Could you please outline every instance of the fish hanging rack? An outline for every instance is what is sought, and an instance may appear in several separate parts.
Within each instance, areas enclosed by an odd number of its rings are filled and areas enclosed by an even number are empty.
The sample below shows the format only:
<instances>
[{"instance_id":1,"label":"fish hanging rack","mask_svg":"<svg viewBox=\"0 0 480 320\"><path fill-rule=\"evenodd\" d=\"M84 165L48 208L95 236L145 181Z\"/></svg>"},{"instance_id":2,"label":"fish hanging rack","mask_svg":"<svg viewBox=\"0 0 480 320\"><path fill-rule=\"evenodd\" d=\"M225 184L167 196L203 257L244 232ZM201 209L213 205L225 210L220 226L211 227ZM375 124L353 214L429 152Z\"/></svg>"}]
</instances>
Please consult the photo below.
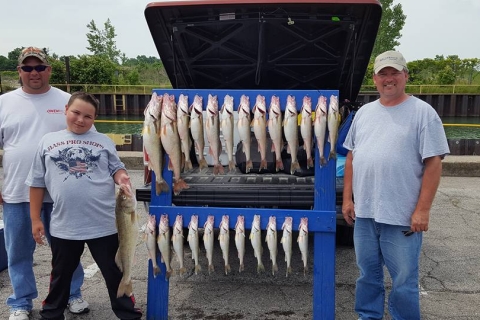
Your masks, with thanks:
<instances>
[{"instance_id":1,"label":"fish hanging rack","mask_svg":"<svg viewBox=\"0 0 480 320\"><path fill-rule=\"evenodd\" d=\"M155 184L152 182L151 197L149 213L156 216L157 226L162 214L168 214L170 226L174 224L177 215L183 215L184 228L188 227L191 215L198 215L198 222L200 227L206 221L208 215L214 215L214 227L218 228L223 215L229 215L229 229L234 229L238 214L245 217L245 228L249 230L255 214L261 216L261 229L266 230L269 217L275 215L277 223L277 230L281 229L285 217L293 217L294 230L296 229L302 217L308 217L308 227L309 233L313 234L313 319L335 319L335 237L336 227L335 190L336 168L335 160L331 159L325 166L320 167L319 161L315 161L314 194L314 204L312 210L279 209L241 208L177 206L172 206L172 191L157 196L155 190ZM327 106L331 95L338 95L338 90L238 90L154 89L157 95L169 94L174 95L177 102L179 94L188 95L190 105L197 94L203 97L205 111L208 94L217 95L220 107L226 94L234 97L234 110L237 110L241 95L249 95L251 107L255 104L257 94L265 95L267 107L273 94L279 97L282 111L285 111L287 96L291 95L295 96L297 111L301 109L303 97L309 95L312 99L312 110L320 95L327 97ZM157 259L163 274L154 278L152 264L149 262L147 303L147 319L168 320L169 281L165 276L166 272L165 266L157 255ZM172 186L173 174L165 167L162 174L168 185ZM319 159L318 148L315 147L315 159ZM325 150L329 150L330 144L325 142ZM156 181L153 175L151 181Z\"/></svg>"}]
</instances>

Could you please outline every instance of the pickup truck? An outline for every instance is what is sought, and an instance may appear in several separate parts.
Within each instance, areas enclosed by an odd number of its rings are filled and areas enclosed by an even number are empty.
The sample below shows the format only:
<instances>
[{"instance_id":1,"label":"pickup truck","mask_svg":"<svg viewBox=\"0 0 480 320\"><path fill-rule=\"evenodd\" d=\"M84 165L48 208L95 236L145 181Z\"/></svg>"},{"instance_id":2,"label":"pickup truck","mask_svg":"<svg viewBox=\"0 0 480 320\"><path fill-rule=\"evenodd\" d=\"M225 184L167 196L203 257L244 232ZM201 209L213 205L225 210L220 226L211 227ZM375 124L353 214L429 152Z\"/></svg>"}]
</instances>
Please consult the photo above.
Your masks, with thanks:
<instances>
[{"instance_id":1,"label":"pickup truck","mask_svg":"<svg viewBox=\"0 0 480 320\"><path fill-rule=\"evenodd\" d=\"M236 1L227 0L215 1L192 0L188 1L165 1L152 3L145 9L145 17L154 42L171 83L174 89L295 90L339 90L339 102L355 102L367 68L381 19L381 6L378 0L304 0L300 2L290 0ZM313 177L304 172L300 176L287 173L255 173L243 174L239 169L241 165L237 156L237 170L236 174L214 175L210 169L202 173L197 170L182 175L191 188L173 196L172 203L177 206L195 206L282 208L310 209L313 205ZM353 228L346 225L341 214L344 158L337 157L336 195L337 221L337 243L352 245ZM150 173L146 170L146 185L136 189L137 200L148 204L151 198ZM253 158L256 151L252 146ZM222 163L226 164L224 153Z\"/></svg>"}]
</instances>

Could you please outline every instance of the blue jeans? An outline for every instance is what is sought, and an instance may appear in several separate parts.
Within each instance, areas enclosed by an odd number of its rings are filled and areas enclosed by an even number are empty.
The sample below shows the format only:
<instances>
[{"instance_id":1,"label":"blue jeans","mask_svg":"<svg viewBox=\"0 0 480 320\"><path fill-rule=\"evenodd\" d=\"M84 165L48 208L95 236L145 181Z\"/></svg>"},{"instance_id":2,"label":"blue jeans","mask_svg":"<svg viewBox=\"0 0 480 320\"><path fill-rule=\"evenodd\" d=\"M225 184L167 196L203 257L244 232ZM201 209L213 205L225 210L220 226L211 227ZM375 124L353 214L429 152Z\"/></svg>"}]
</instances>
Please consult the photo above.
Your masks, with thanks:
<instances>
[{"instance_id":1,"label":"blue jeans","mask_svg":"<svg viewBox=\"0 0 480 320\"><path fill-rule=\"evenodd\" d=\"M356 283L356 293L355 310L362 320L371 319L382 319L384 312L385 289L384 284L384 264L392 279L392 288L388 300L388 310L393 320L413 320L420 319L419 286L418 280L419 276L419 257L422 244L422 233L418 232L406 237L402 232L409 230L410 226L400 226L377 223L373 219L357 218L354 227L354 239L356 258L360 273Z\"/></svg>"},{"instance_id":2,"label":"blue jeans","mask_svg":"<svg viewBox=\"0 0 480 320\"><path fill-rule=\"evenodd\" d=\"M33 299L37 298L38 294L33 268L33 255L35 250L36 244L32 236L32 231L30 215L30 203L14 203L16 204L3 203L4 234L6 250L8 259L8 270L13 291L13 294L7 298L6 302L11 311L22 310L30 311L33 307ZM83 268L80 263L73 275L70 291L70 298L81 298L81 293L80 288L83 283L84 277ZM52 204L44 203L42 209L42 218L45 228L46 235L48 240L50 239L49 226L50 217L52 209Z\"/></svg>"}]
</instances>

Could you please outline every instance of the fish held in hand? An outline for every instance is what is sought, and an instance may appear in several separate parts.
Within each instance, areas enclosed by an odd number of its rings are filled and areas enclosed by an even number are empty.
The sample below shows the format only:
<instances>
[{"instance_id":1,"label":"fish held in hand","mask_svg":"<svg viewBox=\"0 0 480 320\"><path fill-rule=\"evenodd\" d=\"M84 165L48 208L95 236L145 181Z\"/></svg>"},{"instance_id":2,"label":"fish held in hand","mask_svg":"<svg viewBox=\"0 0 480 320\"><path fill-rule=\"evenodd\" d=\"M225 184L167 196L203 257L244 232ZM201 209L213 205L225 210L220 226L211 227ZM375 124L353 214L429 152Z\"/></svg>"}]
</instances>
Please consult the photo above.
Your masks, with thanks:
<instances>
[{"instance_id":1,"label":"fish held in hand","mask_svg":"<svg viewBox=\"0 0 480 320\"><path fill-rule=\"evenodd\" d=\"M132 273L134 262L135 253L138 237L139 230L137 221L136 206L137 202L133 191L130 185L121 185L117 192L116 199L115 215L119 241L119 247L115 259L117 265L123 274L117 292L117 297L130 296L133 294L132 281Z\"/></svg>"},{"instance_id":2,"label":"fish held in hand","mask_svg":"<svg viewBox=\"0 0 480 320\"><path fill-rule=\"evenodd\" d=\"M162 192L168 192L169 188L162 175L163 165L163 153L160 136L161 118L161 112L163 96L159 96L154 92L147 106L144 111L144 115L145 117L142 131L143 149L148 157L148 168L155 173L155 190L157 196Z\"/></svg>"},{"instance_id":3,"label":"fish held in hand","mask_svg":"<svg viewBox=\"0 0 480 320\"><path fill-rule=\"evenodd\" d=\"M222 220L219 226L219 235L218 239L220 244L221 249L223 258L224 260L225 272L226 276L231 270L229 263L229 216L227 215L223 215Z\"/></svg>"},{"instance_id":4,"label":"fish held in hand","mask_svg":"<svg viewBox=\"0 0 480 320\"><path fill-rule=\"evenodd\" d=\"M156 219L155 215L148 215L148 218L144 233L144 236L149 258L152 263L153 270L153 274L154 278L161 272L161 270L157 263L156 256L157 247L156 240Z\"/></svg>"},{"instance_id":5,"label":"fish held in hand","mask_svg":"<svg viewBox=\"0 0 480 320\"><path fill-rule=\"evenodd\" d=\"M169 279L172 273L171 264L170 266L171 260L171 255L170 234L169 219L167 214L162 214L160 220L159 227L159 231L157 237L157 245L161 254L161 261L165 264L166 268L166 279Z\"/></svg>"}]
</instances>

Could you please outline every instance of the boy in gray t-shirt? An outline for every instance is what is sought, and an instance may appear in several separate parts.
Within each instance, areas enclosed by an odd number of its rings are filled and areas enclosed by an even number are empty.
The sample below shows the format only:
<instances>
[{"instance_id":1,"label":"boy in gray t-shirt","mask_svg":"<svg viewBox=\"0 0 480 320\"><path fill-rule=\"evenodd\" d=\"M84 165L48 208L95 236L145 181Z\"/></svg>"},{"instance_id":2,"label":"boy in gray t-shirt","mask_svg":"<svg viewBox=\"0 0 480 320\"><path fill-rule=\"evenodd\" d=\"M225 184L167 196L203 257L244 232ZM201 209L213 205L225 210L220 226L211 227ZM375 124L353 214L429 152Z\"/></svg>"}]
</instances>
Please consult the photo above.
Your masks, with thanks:
<instances>
[{"instance_id":1,"label":"boy in gray t-shirt","mask_svg":"<svg viewBox=\"0 0 480 320\"><path fill-rule=\"evenodd\" d=\"M26 182L30 187L30 207L33 237L37 243L42 243L44 227L40 217L40 209L46 189L54 202L50 225L52 256L52 268L50 289L40 312L42 319L63 319L63 312L67 305L70 282L73 272L78 264L86 243L105 280L114 313L121 319L141 319L142 313L134 307L134 297L125 295L117 299L117 291L123 274L114 262L118 247L118 237L115 221L115 184L131 187L130 180L124 165L119 158L113 141L106 135L90 130L97 115L99 101L89 93L73 93L66 107L67 130L46 134L41 140Z\"/></svg>"}]
</instances>

